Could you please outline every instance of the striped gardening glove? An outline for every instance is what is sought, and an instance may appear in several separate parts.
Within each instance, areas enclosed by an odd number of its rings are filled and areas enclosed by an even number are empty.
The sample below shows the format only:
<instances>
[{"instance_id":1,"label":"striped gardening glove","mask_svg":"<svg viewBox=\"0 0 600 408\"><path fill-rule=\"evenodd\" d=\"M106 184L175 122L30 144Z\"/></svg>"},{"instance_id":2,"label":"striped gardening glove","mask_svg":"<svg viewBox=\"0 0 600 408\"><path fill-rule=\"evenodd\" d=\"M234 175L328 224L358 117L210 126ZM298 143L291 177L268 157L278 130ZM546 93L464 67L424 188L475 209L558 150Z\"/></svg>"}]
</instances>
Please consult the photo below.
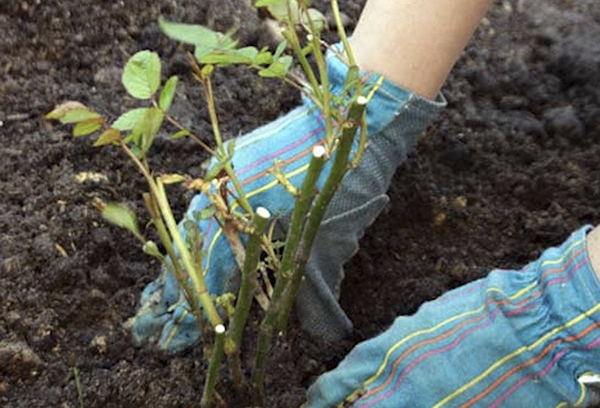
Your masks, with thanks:
<instances>
[{"instance_id":1,"label":"striped gardening glove","mask_svg":"<svg viewBox=\"0 0 600 408\"><path fill-rule=\"evenodd\" d=\"M328 340L340 339L350 332L352 325L337 301L343 273L342 266L358 249L358 240L388 202L386 191L397 166L406 158L407 154L434 115L445 103L442 98L435 102L428 101L395 85L378 75L365 75L366 84L374 90L367 105L367 120L369 143L360 165L347 175L331 203L317 236L296 306L302 325L307 330ZM314 147L322 142L325 136L324 125L320 112L306 99L301 106L275 121L237 140L232 164L253 208L264 207L284 222L294 206L294 197L285 190L269 172L273 168L275 160L279 160L288 180L297 187L302 183ZM186 348L198 341L199 331L196 322L172 275L164 269L158 278L147 286L142 294L140 307L132 322L132 329L135 340L139 343L157 340L160 348L174 350ZM204 265L207 288L211 294L221 295L237 272L236 264L227 240L216 222L212 219L202 221L199 226L204 238ZM343 91L348 67L331 52L327 58L329 80L334 95ZM198 195L192 200L186 217L193 220L193 213L207 207L210 203L204 195ZM328 171L327 164L317 187L321 187Z\"/></svg>"},{"instance_id":2,"label":"striped gardening glove","mask_svg":"<svg viewBox=\"0 0 600 408\"><path fill-rule=\"evenodd\" d=\"M387 331L372 339L360 344L332 371L321 376L310 389L306 408L344 407L435 408L499 407L512 408L560 408L586 406L592 399L588 384L600 381L600 285L591 266L586 247L586 236L589 226L577 231L559 247L549 249L536 261L529 264L522 270L495 270L487 277L447 293L437 300L424 304L414 316L399 317Z\"/></svg>"}]
</instances>

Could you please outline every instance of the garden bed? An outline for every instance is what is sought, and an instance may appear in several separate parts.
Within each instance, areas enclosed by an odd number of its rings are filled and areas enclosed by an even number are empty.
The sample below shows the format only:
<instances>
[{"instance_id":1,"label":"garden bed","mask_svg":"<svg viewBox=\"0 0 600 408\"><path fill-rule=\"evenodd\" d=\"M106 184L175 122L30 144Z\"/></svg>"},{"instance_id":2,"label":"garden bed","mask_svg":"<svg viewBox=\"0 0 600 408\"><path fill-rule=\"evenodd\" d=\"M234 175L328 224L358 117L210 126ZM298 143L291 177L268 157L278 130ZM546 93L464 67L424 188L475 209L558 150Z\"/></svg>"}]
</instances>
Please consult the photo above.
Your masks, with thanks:
<instances>
[{"instance_id":1,"label":"garden bed","mask_svg":"<svg viewBox=\"0 0 600 408\"><path fill-rule=\"evenodd\" d=\"M13 0L0 2L0 238L0 407L78 407L78 398L73 367L79 372L85 407L197 407L201 392L203 368L199 349L172 355L147 346L135 348L122 323L135 312L141 290L157 275L159 266L141 252L128 234L103 222L91 204L93 197L126 202L140 210L143 183L117 149L96 150L87 139L72 140L68 128L43 120L41 116L62 100L78 100L114 118L136 102L127 99L120 83L120 69L130 55L146 47L160 52L167 73L181 75L182 84L173 113L210 140L208 115L179 46L161 35L155 20L163 13L178 21L206 24L222 31L239 22L241 42L254 45L268 42L259 14L235 0L173 1ZM390 190L391 202L363 239L360 252L347 266L341 302L356 326L356 335L343 344L322 344L294 327L287 339L280 339L272 354L267 385L268 407L296 407L315 377L336 365L355 342L384 330L398 314L412 314L421 304L452 288L485 275L492 267L515 268L535 258L545 247L560 243L578 225L600 222L600 9L596 0L513 0L496 3L450 77L444 92L450 104L420 142L414 155L399 169ZM217 103L224 132L232 137L273 119L299 103L297 94L277 81L257 79L253 73L234 67L215 73ZM158 170L201 175L206 157L192 142L158 139L153 161ZM343 11L355 22L363 1L342 2ZM174 200L180 215L191 197L181 189ZM232 407L245 406L243 401L229 400Z\"/></svg>"}]
</instances>

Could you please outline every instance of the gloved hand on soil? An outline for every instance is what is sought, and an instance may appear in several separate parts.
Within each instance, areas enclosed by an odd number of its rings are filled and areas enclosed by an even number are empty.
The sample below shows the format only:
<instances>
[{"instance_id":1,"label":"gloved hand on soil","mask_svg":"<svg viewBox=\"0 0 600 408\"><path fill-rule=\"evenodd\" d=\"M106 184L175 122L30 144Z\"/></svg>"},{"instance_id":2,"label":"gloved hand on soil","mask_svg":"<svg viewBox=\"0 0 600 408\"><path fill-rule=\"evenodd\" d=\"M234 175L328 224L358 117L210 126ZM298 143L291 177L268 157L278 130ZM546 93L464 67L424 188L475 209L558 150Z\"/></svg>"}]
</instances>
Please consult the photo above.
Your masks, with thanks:
<instances>
[{"instance_id":1,"label":"gloved hand on soil","mask_svg":"<svg viewBox=\"0 0 600 408\"><path fill-rule=\"evenodd\" d=\"M442 407L448 408L485 407L569 407L588 406L594 397L586 384L600 382L600 293L600 228L588 233L590 226L574 232L560 247L547 249L539 259L520 270L495 270L486 278L471 283L447 293L435 301L424 304L414 316L398 317L389 330L377 337L360 344L332 371L321 376L309 391L307 407L316 408L351 406L355 408Z\"/></svg>"},{"instance_id":2,"label":"gloved hand on soil","mask_svg":"<svg viewBox=\"0 0 600 408\"><path fill-rule=\"evenodd\" d=\"M441 97L434 103L403 89L373 73L363 78L375 89L367 106L367 120L369 143L360 166L349 173L332 201L316 239L296 306L303 329L328 340L336 340L348 335L353 326L337 301L343 273L342 265L358 250L358 240L367 226L372 223L388 201L386 191L397 167L406 157L412 146L436 113L445 103ZM320 112L306 99L301 106L275 121L237 140L232 162L253 209L261 205L280 218L285 229L286 216L291 212L294 200L269 172L277 158L283 163L282 169L293 184L298 187L303 180L313 147L322 142L325 134ZM158 278L146 287L141 298L141 305L133 321L133 335L138 343L157 340L160 348L172 350L183 349L195 343L199 337L199 329L184 297L180 292L175 278L164 269ZM225 291L230 281L238 272L229 244L218 225L212 219L200 223L200 229L204 236L206 283L210 294L219 295ZM348 67L331 52L327 59L329 80L332 91L337 94L343 89ZM186 216L192 219L192 212L204 209L209 203L205 196L199 195L192 200Z\"/></svg>"}]
</instances>

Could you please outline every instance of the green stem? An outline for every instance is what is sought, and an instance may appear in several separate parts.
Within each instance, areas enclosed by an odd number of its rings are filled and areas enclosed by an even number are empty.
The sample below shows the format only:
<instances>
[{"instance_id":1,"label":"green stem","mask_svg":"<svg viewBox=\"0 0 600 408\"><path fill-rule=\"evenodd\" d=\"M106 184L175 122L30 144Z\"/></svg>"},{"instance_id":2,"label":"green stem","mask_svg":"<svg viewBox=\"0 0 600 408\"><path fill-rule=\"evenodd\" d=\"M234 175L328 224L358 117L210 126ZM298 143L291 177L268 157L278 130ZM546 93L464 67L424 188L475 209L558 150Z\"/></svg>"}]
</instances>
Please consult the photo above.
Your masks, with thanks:
<instances>
[{"instance_id":1,"label":"green stem","mask_svg":"<svg viewBox=\"0 0 600 408\"><path fill-rule=\"evenodd\" d=\"M241 364L240 355L243 338L244 330L251 307L253 296L258 286L256 275L259 263L261 250L261 241L271 214L264 207L260 207L256 210L253 222L254 228L254 232L250 234L246 247L244 263L241 268L242 272L242 277L241 286L238 295L234 314L232 319L226 346L226 353L228 357L229 365L236 387L240 389L244 381L241 371Z\"/></svg>"},{"instance_id":2,"label":"green stem","mask_svg":"<svg viewBox=\"0 0 600 408\"><path fill-rule=\"evenodd\" d=\"M214 96L212 86L212 82L210 78L211 77L207 77L204 83L205 87L209 112L213 134L215 138L219 152L222 155L223 159L227 156L226 150L223 144L222 136L220 132L219 124L215 106L214 103Z\"/></svg>"},{"instance_id":3,"label":"green stem","mask_svg":"<svg viewBox=\"0 0 600 408\"><path fill-rule=\"evenodd\" d=\"M326 60L322 51L320 37L309 14L303 10L303 13L307 16L310 32L308 40L312 42L315 59L318 69L321 82L322 102L322 109L324 117L325 127L325 135L329 152L333 148L334 136L332 129L331 98L331 94L328 77Z\"/></svg>"},{"instance_id":4,"label":"green stem","mask_svg":"<svg viewBox=\"0 0 600 408\"><path fill-rule=\"evenodd\" d=\"M352 50L348 40L348 38L341 18L338 0L331 0L332 10L338 33L344 47L344 50L347 56L349 65L354 67L356 64Z\"/></svg>"},{"instance_id":5,"label":"green stem","mask_svg":"<svg viewBox=\"0 0 600 408\"><path fill-rule=\"evenodd\" d=\"M300 195L296 202L292 213L292 217L286 240L283 258L279 268L277 279L269 307L261 324L255 358L255 362L252 379L256 402L260 405L264 392L264 379L267 355L270 348L274 327L281 305L281 297L290 279L293 256L300 241L302 229L315 189L317 181L321 173L326 159L325 150L322 146L318 146L313 149L313 157L309 165L306 176L301 187Z\"/></svg>"},{"instance_id":6,"label":"green stem","mask_svg":"<svg viewBox=\"0 0 600 408\"><path fill-rule=\"evenodd\" d=\"M211 155L214 156L216 155L216 152L212 149L205 143L196 135L188 129L187 129L171 116L169 114L165 114L165 118L174 126L180 130L184 130L189 132L189 136L203 149Z\"/></svg>"},{"instance_id":7,"label":"green stem","mask_svg":"<svg viewBox=\"0 0 600 408\"><path fill-rule=\"evenodd\" d=\"M339 140L336 155L329 175L320 194L316 198L311 209L308 221L303 233L299 247L295 254L291 280L282 299L283 304L277 319L277 328L285 331L294 300L299 289L314 240L324 217L327 208L349 167L349 157L354 139L366 106L367 99L363 97L358 97L356 102L350 107L347 119L343 126L342 134Z\"/></svg>"},{"instance_id":8,"label":"green stem","mask_svg":"<svg viewBox=\"0 0 600 408\"><path fill-rule=\"evenodd\" d=\"M198 300L195 293L190 286L187 278L182 270L167 229L160 215L156 202L151 194L145 193L143 196L146 206L159 236L164 246L171 263L163 258L161 261L165 267L171 271L177 280L184 292L200 329L203 330L203 316L198 304Z\"/></svg>"},{"instance_id":9,"label":"green stem","mask_svg":"<svg viewBox=\"0 0 600 408\"><path fill-rule=\"evenodd\" d=\"M358 167L366 149L368 136L367 128L366 117L362 117L359 141L358 147L351 164L351 167L354 168Z\"/></svg>"},{"instance_id":10,"label":"green stem","mask_svg":"<svg viewBox=\"0 0 600 408\"><path fill-rule=\"evenodd\" d=\"M207 291L202 272L195 269L192 257L180 233L176 222L170 207L163 184L158 180L156 184L157 196L157 204L165 221L168 230L172 238L174 244L178 249L184 267L192 281L193 286L199 300L202 304L205 312L213 326L221 325L222 321L217 311L213 301Z\"/></svg>"},{"instance_id":11,"label":"green stem","mask_svg":"<svg viewBox=\"0 0 600 408\"><path fill-rule=\"evenodd\" d=\"M73 366L72 369L76 387L78 398L78 400L79 408L84 408L84 398L83 391L77 366Z\"/></svg>"},{"instance_id":12,"label":"green stem","mask_svg":"<svg viewBox=\"0 0 600 408\"><path fill-rule=\"evenodd\" d=\"M228 160L226 148L223 143L222 136L220 132L219 124L215 106L212 86L212 82L208 76L205 81L203 81L207 102L213 133L217 143L218 155L214 156L219 160ZM240 205L248 214L253 215L253 211L251 206L247 199L245 194L230 162L228 161L224 168L238 195L238 201Z\"/></svg>"},{"instance_id":13,"label":"green stem","mask_svg":"<svg viewBox=\"0 0 600 408\"><path fill-rule=\"evenodd\" d=\"M225 327L221 324L215 326L214 330L215 332L215 341L206 376L205 383L200 405L203 408L207 408L211 406L213 393L218 375L218 370L222 359L225 336Z\"/></svg>"},{"instance_id":14,"label":"green stem","mask_svg":"<svg viewBox=\"0 0 600 408\"><path fill-rule=\"evenodd\" d=\"M254 229L254 233L250 234L246 248L246 256L242 271L242 280L240 289L230 330L232 339L236 350L239 351L242 343L244 329L249 312L255 290L257 286L256 274L260 258L261 248L261 238L266 228L270 215L269 211L260 206L256 211L253 221Z\"/></svg>"},{"instance_id":15,"label":"green stem","mask_svg":"<svg viewBox=\"0 0 600 408\"><path fill-rule=\"evenodd\" d=\"M314 72L302 50L295 28L294 22L288 19L287 24L287 29L283 32L284 36L289 43L300 64L310 83L313 92L317 100L321 100L321 89Z\"/></svg>"}]
</instances>

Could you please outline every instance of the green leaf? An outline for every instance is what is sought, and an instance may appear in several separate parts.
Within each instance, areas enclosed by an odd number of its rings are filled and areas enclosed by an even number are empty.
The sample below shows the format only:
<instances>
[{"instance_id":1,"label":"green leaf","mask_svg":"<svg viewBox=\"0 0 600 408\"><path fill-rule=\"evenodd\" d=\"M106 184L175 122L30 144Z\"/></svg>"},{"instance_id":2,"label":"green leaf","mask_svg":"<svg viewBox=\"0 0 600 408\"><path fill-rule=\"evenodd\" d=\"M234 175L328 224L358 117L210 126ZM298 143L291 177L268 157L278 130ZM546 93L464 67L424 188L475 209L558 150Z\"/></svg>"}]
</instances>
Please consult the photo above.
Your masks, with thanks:
<instances>
[{"instance_id":1,"label":"green leaf","mask_svg":"<svg viewBox=\"0 0 600 408\"><path fill-rule=\"evenodd\" d=\"M360 72L358 66L355 65L350 67L346 76L345 83L345 90L349 90L353 88L358 84L360 83Z\"/></svg>"},{"instance_id":2,"label":"green leaf","mask_svg":"<svg viewBox=\"0 0 600 408\"><path fill-rule=\"evenodd\" d=\"M287 73L291 65L292 61L292 56L285 56L276 61L275 61L268 67L257 72L261 77L272 78L283 78Z\"/></svg>"},{"instance_id":3,"label":"green leaf","mask_svg":"<svg viewBox=\"0 0 600 408\"><path fill-rule=\"evenodd\" d=\"M168 79L163 88L159 97L159 105L162 110L166 112L170 109L175 93L176 88L178 80L178 76L173 76Z\"/></svg>"},{"instance_id":4,"label":"green leaf","mask_svg":"<svg viewBox=\"0 0 600 408\"><path fill-rule=\"evenodd\" d=\"M60 119L68 112L74 110L80 109L89 110L86 106L79 102L75 101L68 101L58 105L50 112L44 116L48 119Z\"/></svg>"},{"instance_id":5,"label":"green leaf","mask_svg":"<svg viewBox=\"0 0 600 408\"><path fill-rule=\"evenodd\" d=\"M148 110L140 121L133 130L135 144L139 147L141 155L145 155L153 144L155 137L159 130L165 114L158 108L153 108L148 108Z\"/></svg>"},{"instance_id":6,"label":"green leaf","mask_svg":"<svg viewBox=\"0 0 600 408\"><path fill-rule=\"evenodd\" d=\"M327 27L327 20L325 16L318 10L313 8L309 8L303 15L302 18L303 22L308 25L311 20L314 27L317 32L318 33L322 32L325 27Z\"/></svg>"},{"instance_id":7,"label":"green leaf","mask_svg":"<svg viewBox=\"0 0 600 408\"><path fill-rule=\"evenodd\" d=\"M99 114L86 108L80 108L78 109L70 110L65 113L60 119L61 123L65 124L74 123L85 121L92 119L102 118Z\"/></svg>"},{"instance_id":8,"label":"green leaf","mask_svg":"<svg viewBox=\"0 0 600 408\"><path fill-rule=\"evenodd\" d=\"M135 145L133 145L132 147L131 145L131 150L134 155L139 159L143 158L144 154L140 149L140 148Z\"/></svg>"},{"instance_id":9,"label":"green leaf","mask_svg":"<svg viewBox=\"0 0 600 408\"><path fill-rule=\"evenodd\" d=\"M202 78L206 78L210 76L214 70L214 66L209 64L204 66L203 66L201 70L201 75L204 77Z\"/></svg>"},{"instance_id":10,"label":"green leaf","mask_svg":"<svg viewBox=\"0 0 600 408\"><path fill-rule=\"evenodd\" d=\"M226 148L227 148L228 157L231 158L233 157L235 150L235 139L231 139L227 144Z\"/></svg>"},{"instance_id":11,"label":"green leaf","mask_svg":"<svg viewBox=\"0 0 600 408\"><path fill-rule=\"evenodd\" d=\"M120 139L121 133L118 129L111 128L102 133L93 145L95 147L103 146L114 142Z\"/></svg>"},{"instance_id":12,"label":"green leaf","mask_svg":"<svg viewBox=\"0 0 600 408\"><path fill-rule=\"evenodd\" d=\"M88 135L95 132L100 129L102 125L96 121L91 121L89 122L85 121L77 123L73 129L73 136L76 137Z\"/></svg>"},{"instance_id":13,"label":"green leaf","mask_svg":"<svg viewBox=\"0 0 600 408\"><path fill-rule=\"evenodd\" d=\"M246 60L247 61L243 63L252 63L252 62L256 57L259 53L259 50L255 47L247 46L249 47L245 47L235 50L235 55L240 58L245 58Z\"/></svg>"},{"instance_id":14,"label":"green leaf","mask_svg":"<svg viewBox=\"0 0 600 408\"><path fill-rule=\"evenodd\" d=\"M290 12L289 17L293 24L298 24L299 20L299 6L296 0L288 0L288 1L275 1L272 4L268 5L268 9L275 19L279 21L287 21L288 17L288 2L289 1L289 8Z\"/></svg>"},{"instance_id":15,"label":"green leaf","mask_svg":"<svg viewBox=\"0 0 600 408\"><path fill-rule=\"evenodd\" d=\"M157 53L145 50L137 53L130 58L126 64L122 76L122 82L128 93L135 98L140 99L148 99L156 93L160 85L160 79L161 71L160 60Z\"/></svg>"},{"instance_id":16,"label":"green leaf","mask_svg":"<svg viewBox=\"0 0 600 408\"><path fill-rule=\"evenodd\" d=\"M253 64L258 65L264 65L271 64L273 61L273 55L268 51L260 51L257 56L256 56L252 62Z\"/></svg>"},{"instance_id":17,"label":"green leaf","mask_svg":"<svg viewBox=\"0 0 600 408\"><path fill-rule=\"evenodd\" d=\"M216 212L216 207L212 206L210 206L200 211L194 211L193 214L193 218L198 222L201 220L205 220L211 218Z\"/></svg>"},{"instance_id":18,"label":"green leaf","mask_svg":"<svg viewBox=\"0 0 600 408\"><path fill-rule=\"evenodd\" d=\"M227 161L220 161L222 162L217 162L206 174L204 178L205 183L206 182L210 181L218 176L227 164Z\"/></svg>"},{"instance_id":19,"label":"green leaf","mask_svg":"<svg viewBox=\"0 0 600 408\"><path fill-rule=\"evenodd\" d=\"M101 214L104 219L117 226L128 230L138 237L142 236L139 231L138 225L135 213L124 204L120 203L109 203L102 209Z\"/></svg>"},{"instance_id":20,"label":"green leaf","mask_svg":"<svg viewBox=\"0 0 600 408\"><path fill-rule=\"evenodd\" d=\"M119 117L111 126L111 127L121 131L125 131L134 129L136 125L143 117L150 108L137 108L126 112Z\"/></svg>"},{"instance_id":21,"label":"green leaf","mask_svg":"<svg viewBox=\"0 0 600 408\"><path fill-rule=\"evenodd\" d=\"M278 60L281 56L282 54L285 50L287 46L287 41L285 40L283 40L278 46L273 56L274 61L275 60Z\"/></svg>"},{"instance_id":22,"label":"green leaf","mask_svg":"<svg viewBox=\"0 0 600 408\"><path fill-rule=\"evenodd\" d=\"M171 22L161 17L159 19L159 25L164 34L172 39L186 43L202 47L226 49L234 49L238 42L234 40L231 37L218 32L213 31L201 25L194 25Z\"/></svg>"},{"instance_id":23,"label":"green leaf","mask_svg":"<svg viewBox=\"0 0 600 408\"><path fill-rule=\"evenodd\" d=\"M184 130L186 129L179 131L172 135L171 138L174 140L182 138L190 135L192 133L188 130Z\"/></svg>"},{"instance_id":24,"label":"green leaf","mask_svg":"<svg viewBox=\"0 0 600 408\"><path fill-rule=\"evenodd\" d=\"M159 179L164 185L175 184L180 183L185 181L188 179L186 176L179 174L166 174L160 176Z\"/></svg>"},{"instance_id":25,"label":"green leaf","mask_svg":"<svg viewBox=\"0 0 600 408\"><path fill-rule=\"evenodd\" d=\"M259 0L255 3L255 7L265 7L280 3L284 3L288 1L286 0Z\"/></svg>"}]
</instances>

